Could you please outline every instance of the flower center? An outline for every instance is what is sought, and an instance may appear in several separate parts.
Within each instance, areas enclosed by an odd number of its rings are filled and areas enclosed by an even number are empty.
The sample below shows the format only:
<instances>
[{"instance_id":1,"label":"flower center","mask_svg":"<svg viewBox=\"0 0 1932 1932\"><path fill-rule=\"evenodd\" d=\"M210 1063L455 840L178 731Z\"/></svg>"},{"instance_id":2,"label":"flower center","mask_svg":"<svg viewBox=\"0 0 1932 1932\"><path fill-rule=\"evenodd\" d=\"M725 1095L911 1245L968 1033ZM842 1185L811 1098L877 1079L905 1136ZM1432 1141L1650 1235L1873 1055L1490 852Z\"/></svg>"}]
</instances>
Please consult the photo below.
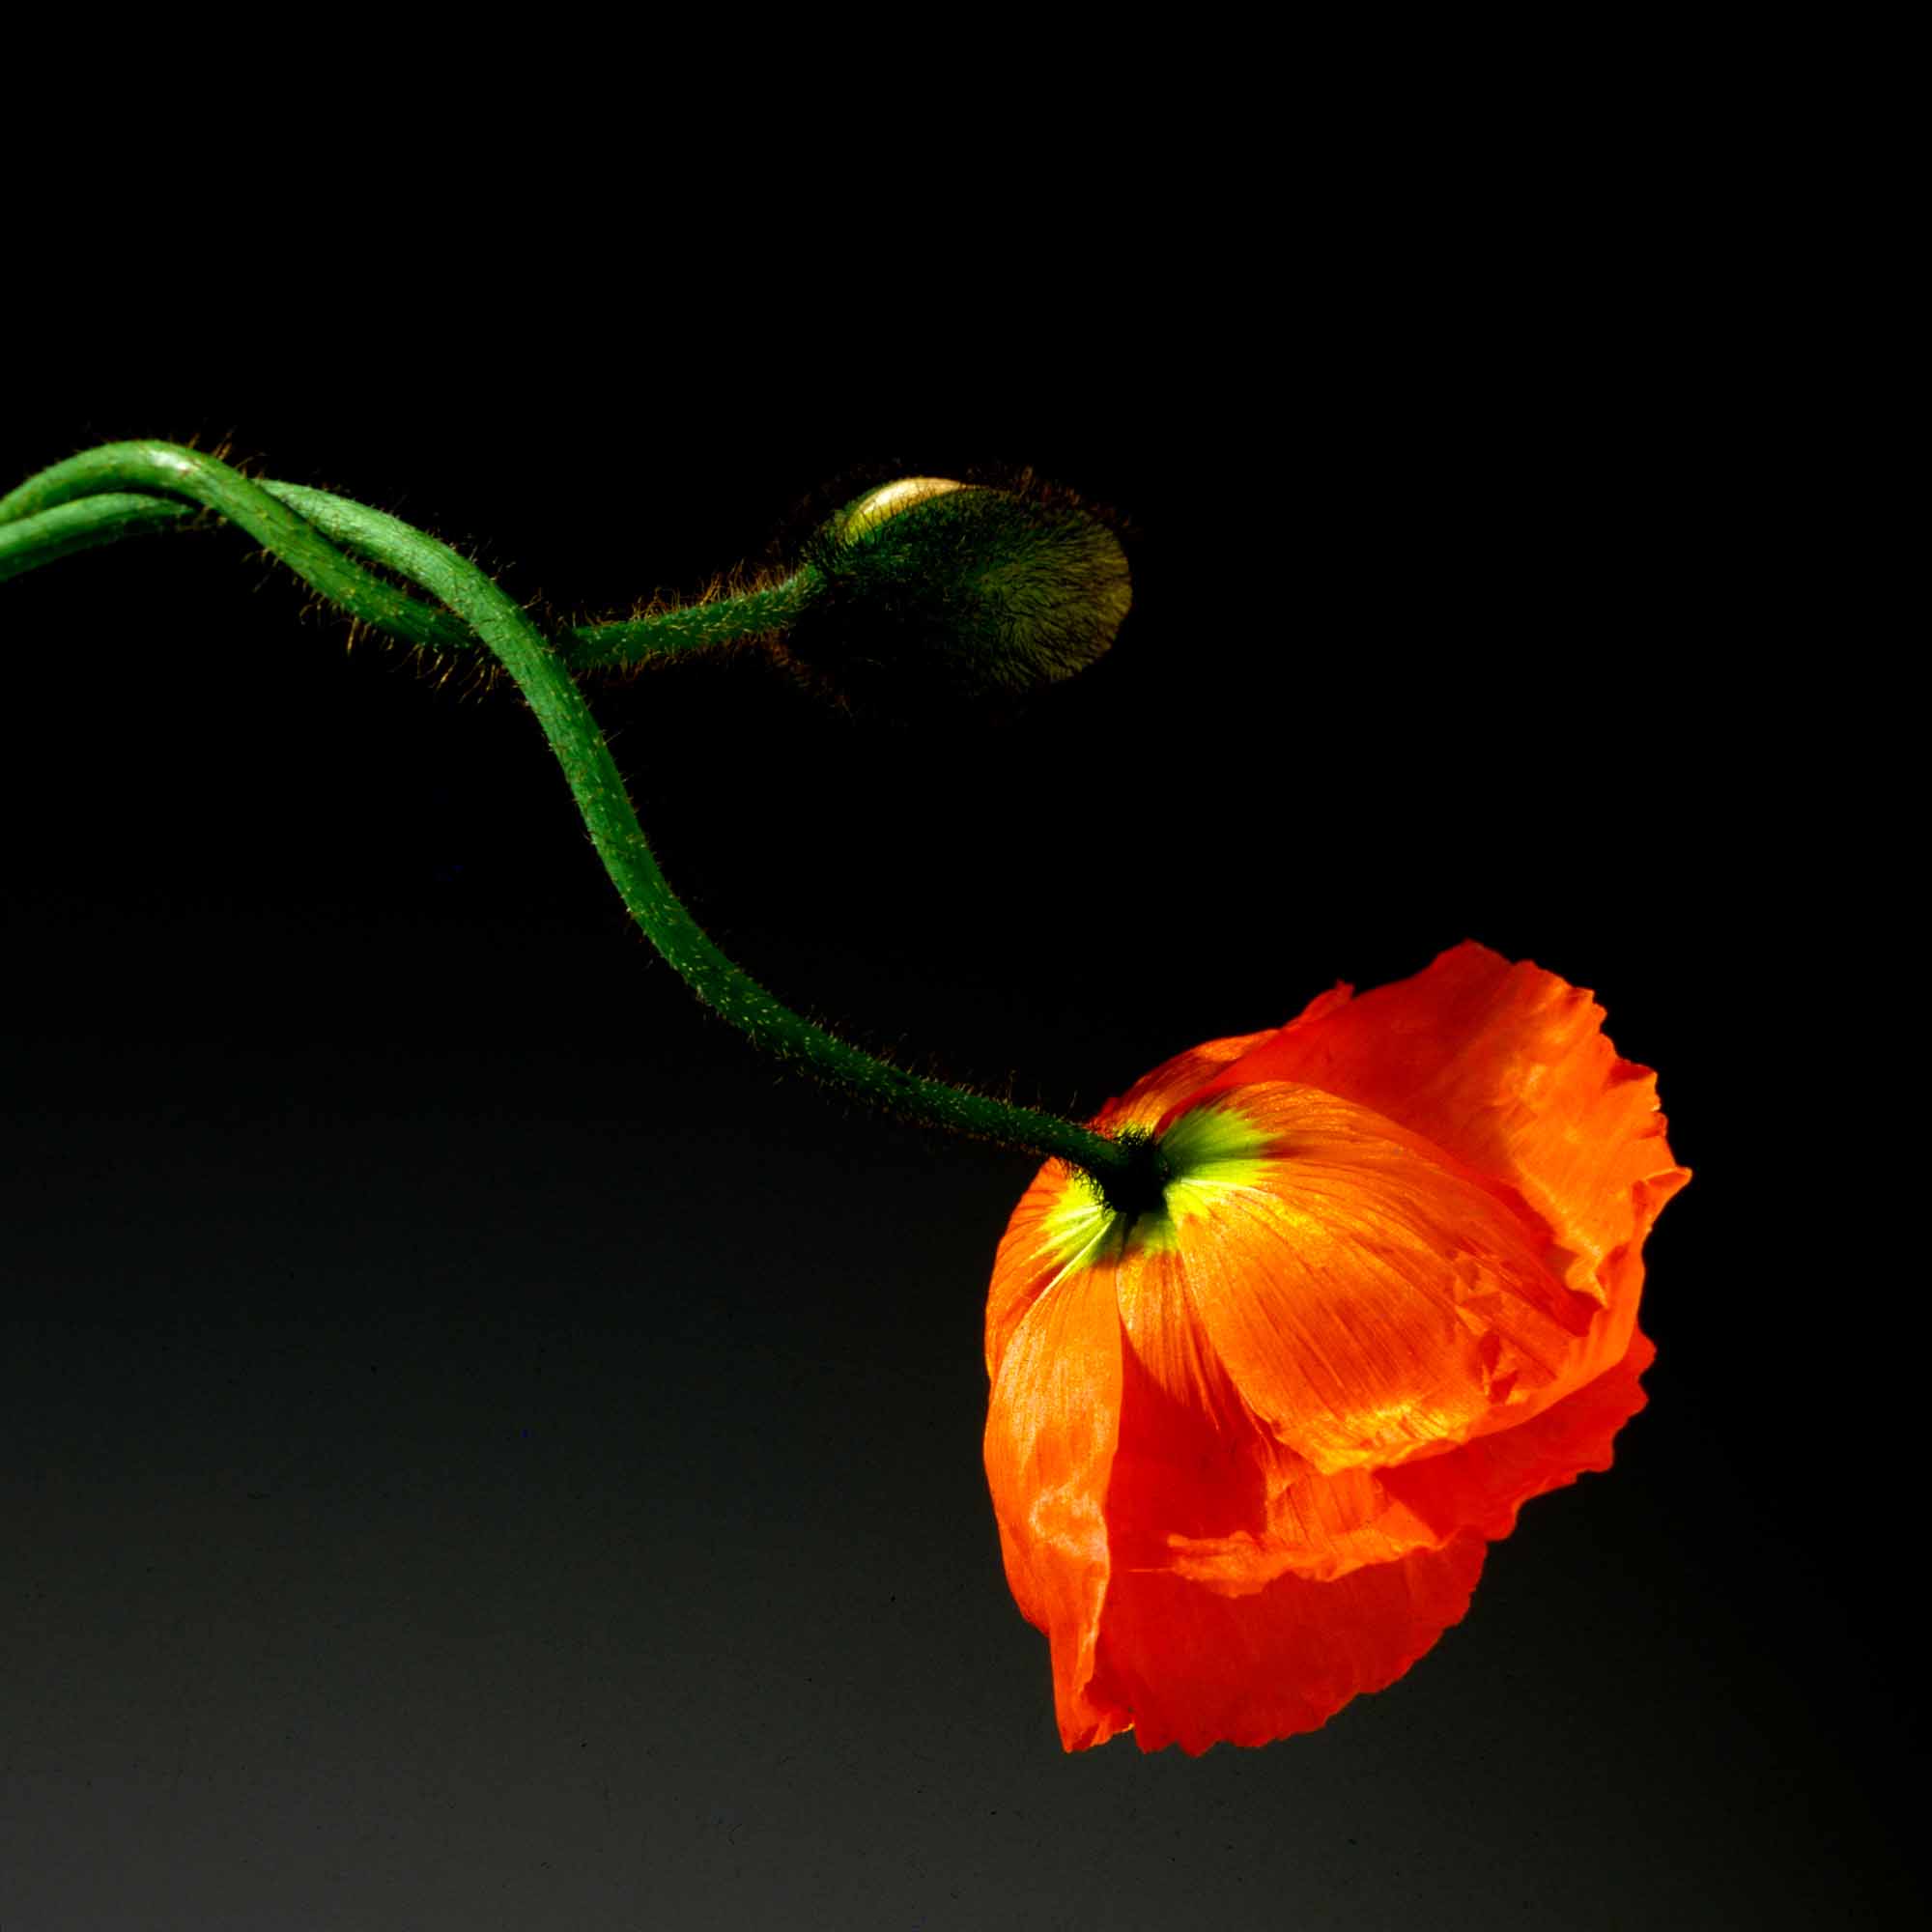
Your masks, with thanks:
<instances>
[{"instance_id":1,"label":"flower center","mask_svg":"<svg viewBox=\"0 0 1932 1932\"><path fill-rule=\"evenodd\" d=\"M1107 1208L1122 1222L1130 1226L1145 1214L1165 1213L1167 1185L1175 1177L1174 1163L1165 1144L1148 1128L1129 1127L1116 1136L1119 1145L1130 1154L1130 1162L1122 1172L1097 1182Z\"/></svg>"},{"instance_id":2,"label":"flower center","mask_svg":"<svg viewBox=\"0 0 1932 1932\"><path fill-rule=\"evenodd\" d=\"M1121 1176L1102 1185L1085 1177L1071 1180L1045 1227L1049 1248L1063 1271L1120 1261L1138 1248L1172 1248L1187 1224L1212 1212L1232 1190L1253 1187L1262 1178L1269 1150L1266 1134L1242 1111L1235 1094L1226 1094L1186 1112L1160 1137L1148 1126L1127 1126L1114 1137L1134 1155Z\"/></svg>"}]
</instances>

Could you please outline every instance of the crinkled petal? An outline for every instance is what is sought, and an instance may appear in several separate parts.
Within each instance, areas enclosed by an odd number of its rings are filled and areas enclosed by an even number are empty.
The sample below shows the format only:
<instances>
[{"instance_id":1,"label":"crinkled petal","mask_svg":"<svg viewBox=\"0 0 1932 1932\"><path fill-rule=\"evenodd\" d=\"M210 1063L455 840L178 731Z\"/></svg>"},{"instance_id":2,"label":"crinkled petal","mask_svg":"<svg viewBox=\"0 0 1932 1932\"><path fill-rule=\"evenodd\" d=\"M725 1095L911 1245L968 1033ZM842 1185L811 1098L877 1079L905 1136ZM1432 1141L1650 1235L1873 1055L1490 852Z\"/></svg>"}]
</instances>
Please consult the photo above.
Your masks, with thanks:
<instances>
[{"instance_id":1,"label":"crinkled petal","mask_svg":"<svg viewBox=\"0 0 1932 1932\"><path fill-rule=\"evenodd\" d=\"M1411 1518L1411 1548L1377 1546L1387 1560L1360 1561L1332 1582L1283 1571L1265 1538L1270 1475L1292 1465L1319 1486L1327 1483L1259 1426L1208 1346L1173 1254L1144 1250L1087 1267L1081 1277L1096 1294L1083 1318L1096 1327L1117 1308L1118 1378L1102 1394L1114 1431L1099 1546L1037 1526L1023 1539L1008 1532L1011 1507L998 1508L1015 1598L1052 1640L1057 1720L1067 1749L1084 1748L1131 1726L1145 1750L1177 1742L1197 1754L1219 1739L1252 1745L1318 1726L1352 1696L1392 1682L1463 1612L1482 1564L1481 1539L1440 1536ZM1208 1583L1186 1574L1190 1532L1199 1539L1225 1533L1231 1548ZM1071 1275L1045 1294L1017 1331L1002 1374L1018 1373L1041 1309L1063 1302ZM1047 1424L1055 1437L1079 1425L1078 1391L1075 1407ZM1052 1347L1055 1331L1038 1327L1037 1342ZM1094 1522L1083 1509L1079 1527L1091 1539Z\"/></svg>"},{"instance_id":2,"label":"crinkled petal","mask_svg":"<svg viewBox=\"0 0 1932 1932\"><path fill-rule=\"evenodd\" d=\"M1221 1094L1212 1104L1236 1112L1266 1137L1266 1154L1237 1185L1194 1188L1189 1214L1178 1220L1178 1283L1211 1349L1251 1410L1286 1444L1326 1474L1358 1464L1385 1465L1521 1419L1559 1394L1597 1312L1594 1300L1574 1293L1548 1267L1548 1238L1500 1193L1429 1143L1360 1106L1312 1088L1268 1083Z\"/></svg>"},{"instance_id":3,"label":"crinkled petal","mask_svg":"<svg viewBox=\"0 0 1932 1932\"><path fill-rule=\"evenodd\" d=\"M1115 1129L1127 1124L1152 1125L1173 1107L1193 1097L1250 1051L1274 1037L1279 1029L1209 1041L1178 1054L1136 1082L1125 1094L1108 1102L1091 1122L1101 1129Z\"/></svg>"},{"instance_id":4,"label":"crinkled petal","mask_svg":"<svg viewBox=\"0 0 1932 1932\"><path fill-rule=\"evenodd\" d=\"M1352 1099L1435 1143L1470 1167L1516 1188L1563 1252L1566 1283L1605 1304L1608 1317L1577 1371L1585 1380L1620 1360L1629 1345L1642 1275L1637 1253L1660 1207L1690 1178L1671 1156L1651 1070L1620 1058L1601 1029L1604 1015L1589 993L1528 962L1513 964L1474 942L1463 942L1414 977L1351 999L1345 988L1320 997L1296 1022L1255 1038L1242 1055L1224 1064L1212 1087L1279 1080L1306 1083Z\"/></svg>"},{"instance_id":5,"label":"crinkled petal","mask_svg":"<svg viewBox=\"0 0 1932 1932\"><path fill-rule=\"evenodd\" d=\"M1524 1501L1611 1465L1614 1440L1623 1424L1645 1406L1639 1378L1656 1350L1639 1331L1621 1363L1517 1427L1481 1435L1439 1456L1419 1458L1385 1469L1351 1468L1331 1476L1258 1448L1255 1460L1277 1477L1267 1490L1263 1520L1212 1536L1183 1535L1167 1538L1167 1565L1176 1575L1227 1595L1245 1595L1288 1573L1326 1581L1367 1565L1391 1561L1472 1532L1493 1541L1510 1534Z\"/></svg>"},{"instance_id":6,"label":"crinkled petal","mask_svg":"<svg viewBox=\"0 0 1932 1932\"><path fill-rule=\"evenodd\" d=\"M1118 1571L1108 1590L1094 1671L1081 1702L1116 1727L1128 1721L1143 1751L1176 1744L1195 1755L1218 1741L1253 1746L1319 1727L1350 1698L1393 1683L1464 1612L1487 1548L1480 1537L1463 1534L1440 1549L1420 1549L1395 1562L1366 1566L1327 1583L1287 1574L1250 1596L1229 1596L1206 1590L1168 1572Z\"/></svg>"},{"instance_id":7,"label":"crinkled petal","mask_svg":"<svg viewBox=\"0 0 1932 1932\"><path fill-rule=\"evenodd\" d=\"M1252 1746L1318 1727L1352 1697L1394 1682L1463 1611L1480 1572L1485 1542L1509 1533L1522 1501L1609 1463L1615 1432L1644 1402L1636 1378L1654 1352L1640 1335L1619 1368L1522 1425L1392 1469L1323 1477L1304 1466L1298 1486L1304 1510L1353 1516L1357 1551L1379 1548L1328 1577L1282 1563L1336 1540L1331 1521L1294 1549L1281 1516L1258 1537L1239 1526L1267 1514L1264 1476L1271 1456L1264 1435L1222 1428L1214 1415L1237 1396L1206 1357L1195 1361L1206 1401L1189 1404L1164 1385L1198 1342L1159 1330L1184 1326L1153 1309L1171 1305L1147 1281L1123 1287L1117 1275L1111 1293L1143 1312L1122 1321L1127 1341L1115 1413L1118 1443L1104 1495L1104 1581L1097 1548L1060 1535L1031 1538L1023 1556L1000 1515L1011 1583L1023 1610L1052 1637L1057 1718L1067 1749L1084 1748L1130 1726L1144 1750L1177 1743L1196 1754L1218 1740ZM1179 1526L1231 1531L1223 1547L1174 1533ZM1106 1295L1089 1314L1104 1319Z\"/></svg>"},{"instance_id":8,"label":"crinkled petal","mask_svg":"<svg viewBox=\"0 0 1932 1932\"><path fill-rule=\"evenodd\" d=\"M1103 1741L1111 1730L1081 1719L1111 1562L1103 1507L1117 1441L1121 1377L1120 1322L1111 1279L1102 1271L1075 1268L1039 1292L1009 1336L994 1378L984 1444L985 1463L1010 1587L1021 1611L1049 1636L1063 1739L1068 1750Z\"/></svg>"},{"instance_id":9,"label":"crinkled petal","mask_svg":"<svg viewBox=\"0 0 1932 1932\"><path fill-rule=\"evenodd\" d=\"M1351 1468L1328 1477L1277 1436L1246 1402L1214 1350L1187 1287L1185 1259L1178 1253L1145 1249L1125 1256L1114 1273L1124 1341L1120 1435L1105 1507L1116 1570L1169 1571L1224 1595L1251 1595L1287 1571L1331 1578L1367 1563L1390 1561L1420 1546L1445 1540L1388 1497L1371 1468Z\"/></svg>"},{"instance_id":10,"label":"crinkled petal","mask_svg":"<svg viewBox=\"0 0 1932 1932\"><path fill-rule=\"evenodd\" d=\"M1638 1330L1620 1363L1518 1428L1484 1435L1441 1457L1409 1463L1381 1473L1381 1487L1406 1515L1441 1538L1472 1530L1492 1541L1511 1533L1522 1502L1572 1482L1584 1471L1602 1471L1611 1467L1614 1438L1624 1423L1644 1406L1646 1398L1638 1379L1654 1359L1654 1345Z\"/></svg>"},{"instance_id":11,"label":"crinkled petal","mask_svg":"<svg viewBox=\"0 0 1932 1932\"><path fill-rule=\"evenodd\" d=\"M1009 1337L1049 1283L1062 1271L1067 1256L1058 1251L1053 1218L1077 1183L1064 1165L1049 1162L1038 1171L1011 1216L997 1252L988 1298L985 1333L985 1361L989 1378L997 1378Z\"/></svg>"},{"instance_id":12,"label":"crinkled petal","mask_svg":"<svg viewBox=\"0 0 1932 1932\"><path fill-rule=\"evenodd\" d=\"M1195 1109L1236 1111L1257 1130L1244 1138L1215 1120L1174 1142L1199 1157L1168 1191L1168 1210L1122 1229L1077 1179L1051 1163L1029 1189L1003 1240L988 1306L987 1360L994 1386L985 1451L1009 1580L1023 1612L1049 1634L1062 1741L1076 1749L1132 1726L1143 1748L1261 1743L1318 1726L1352 1696L1392 1682L1463 1612L1489 1540L1510 1533L1522 1501L1609 1463L1616 1431L1644 1402L1638 1379L1653 1351L1635 1326L1644 1235L1687 1174L1670 1159L1650 1074L1615 1057L1587 994L1470 944L1444 955L1415 980L1355 1000L1341 986L1275 1032L1211 1042L1170 1060L1102 1112L1095 1124L1170 1129Z\"/></svg>"}]
</instances>

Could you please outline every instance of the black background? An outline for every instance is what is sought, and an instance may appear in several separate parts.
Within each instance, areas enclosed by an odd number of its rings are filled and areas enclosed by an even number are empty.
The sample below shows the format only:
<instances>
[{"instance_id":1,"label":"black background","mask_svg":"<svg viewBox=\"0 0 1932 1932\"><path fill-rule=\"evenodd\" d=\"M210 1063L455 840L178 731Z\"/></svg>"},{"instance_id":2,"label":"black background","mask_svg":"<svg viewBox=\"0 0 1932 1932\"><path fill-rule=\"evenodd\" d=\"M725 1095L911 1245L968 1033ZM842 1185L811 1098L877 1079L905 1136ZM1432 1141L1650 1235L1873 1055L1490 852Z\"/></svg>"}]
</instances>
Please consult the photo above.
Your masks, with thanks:
<instances>
[{"instance_id":1,"label":"black background","mask_svg":"<svg viewBox=\"0 0 1932 1932\"><path fill-rule=\"evenodd\" d=\"M980 1466L981 1303L994 1246L1031 1164L863 1116L759 1063L631 933L521 703L348 632L233 530L170 532L0 585L9 681L3 1489L7 1555L0 1919L38 1926L1822 1925L1902 1917L1906 1874L1880 1816L1910 1604L1889 1581L1882 1455L1836 1408L1873 1370L1867 1265L1846 1250L1845 1151L1815 1014L1862 998L1842 963L1865 892L1838 807L1861 777L1829 696L1774 668L1794 611L1746 513L1723 343L1659 345L1639 315L1579 286L1501 315L1364 313L1291 349L1283 317L1215 303L1184 334L1034 308L1004 334L825 313L810 332L654 317L581 346L563 317L382 373L314 357L253 381L162 375L111 396L57 369L0 443L10 481L99 440L191 436L422 523L565 618L615 613L794 540L823 506L889 475L1035 469L1122 520L1136 609L1104 664L1005 719L963 707L911 724L834 714L753 660L681 666L592 694L668 871L715 937L787 1000L913 1065L1083 1112L1181 1046L1279 1022L1328 983L1398 979L1466 935L1596 988L1620 1051L1655 1066L1691 1184L1655 1233L1644 1317L1661 1353L1613 1471L1538 1503L1492 1558L1468 1618L1395 1688L1264 1751L1060 1753L1043 1640L1012 1609Z\"/></svg>"}]
</instances>

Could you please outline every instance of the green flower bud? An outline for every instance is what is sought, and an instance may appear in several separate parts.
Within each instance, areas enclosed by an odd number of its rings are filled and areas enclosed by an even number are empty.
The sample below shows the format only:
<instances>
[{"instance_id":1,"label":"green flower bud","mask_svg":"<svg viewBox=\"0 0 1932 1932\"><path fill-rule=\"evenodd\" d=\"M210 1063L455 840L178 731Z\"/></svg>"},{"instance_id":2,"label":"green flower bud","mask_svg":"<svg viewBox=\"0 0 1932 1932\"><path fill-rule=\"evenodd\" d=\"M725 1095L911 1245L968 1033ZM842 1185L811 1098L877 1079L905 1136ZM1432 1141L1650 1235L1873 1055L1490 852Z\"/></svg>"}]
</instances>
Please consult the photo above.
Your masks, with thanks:
<instances>
[{"instance_id":1,"label":"green flower bud","mask_svg":"<svg viewBox=\"0 0 1932 1932\"><path fill-rule=\"evenodd\" d=\"M1130 605L1127 562L1115 533L1072 502L923 476L882 485L843 507L808 543L804 560L823 582L786 638L787 655L850 699L902 707L949 697L1018 695L1074 674L1106 653Z\"/></svg>"}]
</instances>

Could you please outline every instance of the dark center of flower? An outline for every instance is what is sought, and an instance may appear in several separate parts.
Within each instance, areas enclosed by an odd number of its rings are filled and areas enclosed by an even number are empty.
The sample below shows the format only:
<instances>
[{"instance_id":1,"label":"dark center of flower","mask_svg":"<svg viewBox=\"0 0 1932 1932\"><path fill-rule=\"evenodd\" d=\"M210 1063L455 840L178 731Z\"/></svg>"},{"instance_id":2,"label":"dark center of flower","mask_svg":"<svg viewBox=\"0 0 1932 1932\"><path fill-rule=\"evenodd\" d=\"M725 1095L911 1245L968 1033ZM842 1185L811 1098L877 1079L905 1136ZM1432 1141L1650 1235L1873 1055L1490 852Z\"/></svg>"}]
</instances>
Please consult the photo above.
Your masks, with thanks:
<instances>
[{"instance_id":1,"label":"dark center of flower","mask_svg":"<svg viewBox=\"0 0 1932 1932\"><path fill-rule=\"evenodd\" d=\"M1167 1188L1176 1172L1172 1158L1149 1128L1126 1128L1115 1138L1128 1157L1118 1170L1098 1179L1097 1186L1108 1208L1121 1218L1123 1231L1129 1231L1142 1215L1165 1212Z\"/></svg>"}]
</instances>

